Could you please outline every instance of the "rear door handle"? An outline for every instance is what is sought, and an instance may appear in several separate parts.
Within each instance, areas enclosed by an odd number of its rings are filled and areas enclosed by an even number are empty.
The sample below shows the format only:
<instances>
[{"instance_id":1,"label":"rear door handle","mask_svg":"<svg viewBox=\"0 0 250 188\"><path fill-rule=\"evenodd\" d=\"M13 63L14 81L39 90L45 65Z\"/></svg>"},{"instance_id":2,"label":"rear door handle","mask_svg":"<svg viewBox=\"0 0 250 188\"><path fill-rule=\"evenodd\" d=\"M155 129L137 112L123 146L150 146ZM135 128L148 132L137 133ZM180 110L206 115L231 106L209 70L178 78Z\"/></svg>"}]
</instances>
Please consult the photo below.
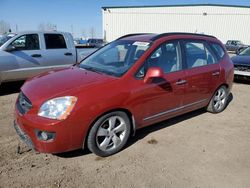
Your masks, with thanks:
<instances>
[{"instance_id":1,"label":"rear door handle","mask_svg":"<svg viewBox=\"0 0 250 188\"><path fill-rule=\"evenodd\" d=\"M216 76L220 75L220 72L218 71L216 71L212 73L212 76Z\"/></svg>"},{"instance_id":2,"label":"rear door handle","mask_svg":"<svg viewBox=\"0 0 250 188\"><path fill-rule=\"evenodd\" d=\"M68 56L72 56L73 54L69 52L65 52L67 53L64 53L64 55Z\"/></svg>"},{"instance_id":3,"label":"rear door handle","mask_svg":"<svg viewBox=\"0 0 250 188\"><path fill-rule=\"evenodd\" d=\"M187 83L187 81L185 80L178 80L176 83L176 85L182 85Z\"/></svg>"},{"instance_id":4,"label":"rear door handle","mask_svg":"<svg viewBox=\"0 0 250 188\"><path fill-rule=\"evenodd\" d=\"M40 54L32 54L31 57L33 57L38 58L43 56Z\"/></svg>"}]
</instances>

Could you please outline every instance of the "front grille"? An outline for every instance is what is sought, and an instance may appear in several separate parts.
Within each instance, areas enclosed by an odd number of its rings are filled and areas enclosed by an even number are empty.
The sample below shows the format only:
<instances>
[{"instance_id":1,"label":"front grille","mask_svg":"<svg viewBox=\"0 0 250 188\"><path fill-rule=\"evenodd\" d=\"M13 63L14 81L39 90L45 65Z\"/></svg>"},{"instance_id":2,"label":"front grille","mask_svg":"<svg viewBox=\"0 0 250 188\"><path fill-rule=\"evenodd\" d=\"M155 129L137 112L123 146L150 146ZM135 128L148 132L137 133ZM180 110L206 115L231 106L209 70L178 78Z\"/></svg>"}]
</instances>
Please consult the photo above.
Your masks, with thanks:
<instances>
[{"instance_id":1,"label":"front grille","mask_svg":"<svg viewBox=\"0 0 250 188\"><path fill-rule=\"evenodd\" d=\"M234 65L234 69L239 71L243 71L250 72L250 66L242 65Z\"/></svg>"},{"instance_id":2,"label":"front grille","mask_svg":"<svg viewBox=\"0 0 250 188\"><path fill-rule=\"evenodd\" d=\"M18 97L17 104L16 103L18 111L22 114L22 115L26 113L32 108L32 104L30 100L21 92L20 93Z\"/></svg>"}]
</instances>

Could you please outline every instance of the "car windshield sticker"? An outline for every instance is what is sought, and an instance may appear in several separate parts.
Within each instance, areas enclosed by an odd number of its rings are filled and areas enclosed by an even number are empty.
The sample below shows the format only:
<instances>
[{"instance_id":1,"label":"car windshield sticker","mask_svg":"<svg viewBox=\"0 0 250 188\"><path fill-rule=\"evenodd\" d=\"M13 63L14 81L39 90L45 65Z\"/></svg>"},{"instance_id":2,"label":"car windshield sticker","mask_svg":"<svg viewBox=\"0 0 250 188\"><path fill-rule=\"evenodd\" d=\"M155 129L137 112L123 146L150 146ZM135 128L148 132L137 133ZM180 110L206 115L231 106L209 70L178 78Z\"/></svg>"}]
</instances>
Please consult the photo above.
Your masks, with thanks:
<instances>
[{"instance_id":1,"label":"car windshield sticker","mask_svg":"<svg viewBox=\"0 0 250 188\"><path fill-rule=\"evenodd\" d=\"M140 46L147 46L151 43L145 42L141 42L137 41L133 43L133 45Z\"/></svg>"}]
</instances>

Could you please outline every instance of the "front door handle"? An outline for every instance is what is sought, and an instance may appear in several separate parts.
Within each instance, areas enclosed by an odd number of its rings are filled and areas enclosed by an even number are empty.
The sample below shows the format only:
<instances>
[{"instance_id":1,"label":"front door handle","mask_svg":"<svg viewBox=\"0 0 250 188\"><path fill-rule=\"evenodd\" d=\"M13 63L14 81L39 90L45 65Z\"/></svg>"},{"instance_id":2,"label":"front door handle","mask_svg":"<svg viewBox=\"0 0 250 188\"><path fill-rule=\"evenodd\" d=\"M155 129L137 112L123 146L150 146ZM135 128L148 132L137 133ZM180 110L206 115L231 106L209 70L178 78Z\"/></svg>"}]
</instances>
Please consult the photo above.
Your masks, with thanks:
<instances>
[{"instance_id":1,"label":"front door handle","mask_svg":"<svg viewBox=\"0 0 250 188\"><path fill-rule=\"evenodd\" d=\"M33 57L38 58L43 56L40 54L32 54L31 57Z\"/></svg>"},{"instance_id":2,"label":"front door handle","mask_svg":"<svg viewBox=\"0 0 250 188\"><path fill-rule=\"evenodd\" d=\"M182 85L187 83L187 81L185 80L178 80L176 83L176 85Z\"/></svg>"},{"instance_id":3,"label":"front door handle","mask_svg":"<svg viewBox=\"0 0 250 188\"><path fill-rule=\"evenodd\" d=\"M64 53L65 56L72 56L73 54L69 52Z\"/></svg>"},{"instance_id":4,"label":"front door handle","mask_svg":"<svg viewBox=\"0 0 250 188\"><path fill-rule=\"evenodd\" d=\"M220 75L220 72L218 71L216 71L212 73L212 76L216 76Z\"/></svg>"}]
</instances>

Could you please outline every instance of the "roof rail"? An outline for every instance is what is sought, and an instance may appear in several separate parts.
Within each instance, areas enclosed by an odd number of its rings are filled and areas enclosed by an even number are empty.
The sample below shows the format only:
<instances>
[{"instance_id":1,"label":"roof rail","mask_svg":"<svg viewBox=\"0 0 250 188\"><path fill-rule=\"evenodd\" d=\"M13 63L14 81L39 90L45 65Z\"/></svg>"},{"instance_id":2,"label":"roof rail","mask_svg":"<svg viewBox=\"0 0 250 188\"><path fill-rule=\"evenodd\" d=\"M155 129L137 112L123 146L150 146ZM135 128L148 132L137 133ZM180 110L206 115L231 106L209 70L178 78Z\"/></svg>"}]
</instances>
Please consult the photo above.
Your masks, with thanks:
<instances>
[{"instance_id":1,"label":"roof rail","mask_svg":"<svg viewBox=\"0 0 250 188\"><path fill-rule=\"evenodd\" d=\"M133 34L128 34L120 37L115 40L117 40L127 37L129 37L138 35L142 35L153 34L151 33L131 33Z\"/></svg>"},{"instance_id":2,"label":"roof rail","mask_svg":"<svg viewBox=\"0 0 250 188\"><path fill-rule=\"evenodd\" d=\"M216 37L210 35L200 34L195 33L181 32L171 32L169 33L163 33L155 36L150 40L154 41L160 38L173 35L187 35L202 36L209 37L217 39L216 38Z\"/></svg>"}]
</instances>

